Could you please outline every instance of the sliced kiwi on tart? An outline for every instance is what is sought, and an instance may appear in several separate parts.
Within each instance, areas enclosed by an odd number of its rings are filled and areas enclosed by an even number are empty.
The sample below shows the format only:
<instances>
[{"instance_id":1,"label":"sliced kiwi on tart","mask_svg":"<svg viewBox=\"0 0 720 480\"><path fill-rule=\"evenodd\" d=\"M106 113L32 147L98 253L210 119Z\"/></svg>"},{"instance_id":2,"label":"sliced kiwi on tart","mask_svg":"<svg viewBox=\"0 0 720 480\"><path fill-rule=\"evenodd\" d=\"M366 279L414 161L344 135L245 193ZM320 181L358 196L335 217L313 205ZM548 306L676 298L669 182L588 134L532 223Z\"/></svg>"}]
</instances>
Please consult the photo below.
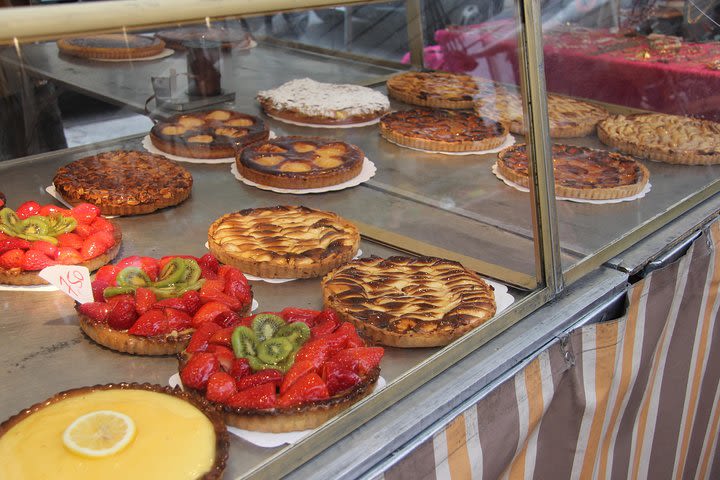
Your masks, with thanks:
<instances>
[{"instance_id":1,"label":"sliced kiwi on tart","mask_svg":"<svg viewBox=\"0 0 720 480\"><path fill-rule=\"evenodd\" d=\"M102 294L106 299L116 295L129 293L133 294L137 288L145 287L150 289L160 299L175 298L190 290L199 290L205 281L201 277L201 269L196 260L176 257L166 263L161 270L157 281L153 281L141 267L129 266L121 270L116 277L117 286L106 287Z\"/></svg>"},{"instance_id":2,"label":"sliced kiwi on tart","mask_svg":"<svg viewBox=\"0 0 720 480\"><path fill-rule=\"evenodd\" d=\"M295 356L298 350L310 337L310 328L303 322L287 323L278 315L264 313L256 315L252 320L251 327L239 326L234 329L231 339L234 354L238 358L246 358L252 370L257 371L265 369L275 369L285 373L293 365Z\"/></svg>"}]
</instances>

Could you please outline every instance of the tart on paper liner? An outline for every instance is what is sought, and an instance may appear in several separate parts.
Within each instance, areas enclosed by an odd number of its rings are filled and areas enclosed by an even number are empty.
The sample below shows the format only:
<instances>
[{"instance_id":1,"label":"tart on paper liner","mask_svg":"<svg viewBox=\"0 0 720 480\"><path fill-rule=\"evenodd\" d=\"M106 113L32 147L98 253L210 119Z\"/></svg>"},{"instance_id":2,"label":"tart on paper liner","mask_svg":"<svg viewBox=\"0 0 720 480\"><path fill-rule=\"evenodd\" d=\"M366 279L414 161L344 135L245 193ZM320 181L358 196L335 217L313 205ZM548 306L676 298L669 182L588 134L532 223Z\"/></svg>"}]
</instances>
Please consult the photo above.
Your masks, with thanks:
<instances>
[{"instance_id":1,"label":"tart on paper liner","mask_svg":"<svg viewBox=\"0 0 720 480\"><path fill-rule=\"evenodd\" d=\"M49 465L53 470L53 477L59 480L89 478L119 479L132 478L178 478L214 480L221 478L228 458L229 438L221 416L206 400L176 389L149 384L120 383L77 388L61 392L16 414L0 424L0 456L4 459L0 467L0 478L47 478ZM42 445L43 461L38 462L38 447ZM173 455L173 462L168 463L168 455Z\"/></svg>"},{"instance_id":2,"label":"tart on paper liner","mask_svg":"<svg viewBox=\"0 0 720 480\"><path fill-rule=\"evenodd\" d=\"M76 304L81 328L85 334L98 344L117 351L139 355L173 355L185 349L195 328L202 322L217 317L233 321L249 313L254 305L251 288L241 271L229 266L221 266L210 253L199 258L188 256L169 256L158 259L136 256L126 258L114 265L103 267L98 271L92 284L94 302Z\"/></svg>"},{"instance_id":3,"label":"tart on paper liner","mask_svg":"<svg viewBox=\"0 0 720 480\"><path fill-rule=\"evenodd\" d=\"M91 271L100 268L116 256L120 248L122 236L119 226L99 215L100 209L90 204L80 204L68 210L52 204L42 206L35 201L28 201L19 206L16 212L7 206L0 210L0 284L28 287L39 285L45 286L49 283L39 276L39 272L46 267L53 265L77 265L86 267Z\"/></svg>"},{"instance_id":4,"label":"tart on paper liner","mask_svg":"<svg viewBox=\"0 0 720 480\"><path fill-rule=\"evenodd\" d=\"M61 53L69 55L93 60L102 59L114 59L121 60L140 59L157 55L163 52L166 44L160 39L139 35L115 33L117 34L105 34L82 37L72 37L62 38L57 41L58 48Z\"/></svg>"}]
</instances>

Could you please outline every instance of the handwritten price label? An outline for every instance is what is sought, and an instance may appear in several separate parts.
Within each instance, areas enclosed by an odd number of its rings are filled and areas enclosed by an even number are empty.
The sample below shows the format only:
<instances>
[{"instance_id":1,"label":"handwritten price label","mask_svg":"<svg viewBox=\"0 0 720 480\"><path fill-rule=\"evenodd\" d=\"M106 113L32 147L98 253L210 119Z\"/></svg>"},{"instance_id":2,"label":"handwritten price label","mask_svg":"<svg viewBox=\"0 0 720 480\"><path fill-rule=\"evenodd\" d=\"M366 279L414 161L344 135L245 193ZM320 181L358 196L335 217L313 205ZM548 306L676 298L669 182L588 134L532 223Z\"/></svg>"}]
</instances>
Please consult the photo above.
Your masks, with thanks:
<instances>
[{"instance_id":1,"label":"handwritten price label","mask_svg":"<svg viewBox=\"0 0 720 480\"><path fill-rule=\"evenodd\" d=\"M61 291L80 303L85 303L94 301L93 297L89 270L85 267L69 265L54 265L44 269L39 273L40 277L46 280L56 287Z\"/></svg>"}]
</instances>

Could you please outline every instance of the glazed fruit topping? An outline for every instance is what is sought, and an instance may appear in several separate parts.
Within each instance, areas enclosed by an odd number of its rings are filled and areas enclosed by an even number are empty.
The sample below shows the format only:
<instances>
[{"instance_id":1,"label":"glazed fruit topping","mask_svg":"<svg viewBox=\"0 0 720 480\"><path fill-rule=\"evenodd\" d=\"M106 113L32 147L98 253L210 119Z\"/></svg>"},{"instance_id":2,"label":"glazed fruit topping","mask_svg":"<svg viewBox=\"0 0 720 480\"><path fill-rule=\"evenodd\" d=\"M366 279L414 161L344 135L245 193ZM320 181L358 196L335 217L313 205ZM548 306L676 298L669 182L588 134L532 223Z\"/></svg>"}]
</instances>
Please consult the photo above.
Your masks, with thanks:
<instances>
[{"instance_id":1,"label":"glazed fruit topping","mask_svg":"<svg viewBox=\"0 0 720 480\"><path fill-rule=\"evenodd\" d=\"M340 322L333 310L320 311L296 308L287 308L277 313L264 313L243 318L237 317L227 322L223 312L208 314L197 328L185 352L186 361L181 369L181 378L185 386L204 392L208 400L243 409L265 409L290 407L339 395L361 382L364 376L379 366L384 352L383 348L367 346L352 324Z\"/></svg>"},{"instance_id":2,"label":"glazed fruit topping","mask_svg":"<svg viewBox=\"0 0 720 480\"><path fill-rule=\"evenodd\" d=\"M208 264L213 262L189 256L165 257L159 260L149 257L132 256L122 260L116 265L106 265L98 270L92 283L94 301L77 306L78 311L98 323L105 323L110 328L141 336L151 336L164 335L200 327L198 336L194 336L189 346L189 351L205 351L209 345L210 335L223 328L211 320L221 313L226 320L235 317L239 323L241 317L235 311L246 312L252 301L252 293L246 278L240 271L231 267L217 267L217 271L208 270L216 277L212 282L212 288L228 297L225 303L204 298L201 291L209 280L202 278L201 261ZM230 368L234 355L230 351L229 332L228 336L226 362ZM219 272L224 268L228 273L224 276ZM239 288L235 283L243 283L245 287ZM235 325L231 322L225 326Z\"/></svg>"},{"instance_id":3,"label":"glazed fruit topping","mask_svg":"<svg viewBox=\"0 0 720 480\"><path fill-rule=\"evenodd\" d=\"M80 204L69 210L53 205L41 205L36 202L30 201L21 205L15 211L7 207L0 209L0 268L8 269L12 268L30 271L40 270L50 265L59 264L67 265L78 264L101 255L115 245L114 226L106 219L99 216L99 208L89 204ZM21 250L12 253L3 258L6 253L13 250Z\"/></svg>"}]
</instances>

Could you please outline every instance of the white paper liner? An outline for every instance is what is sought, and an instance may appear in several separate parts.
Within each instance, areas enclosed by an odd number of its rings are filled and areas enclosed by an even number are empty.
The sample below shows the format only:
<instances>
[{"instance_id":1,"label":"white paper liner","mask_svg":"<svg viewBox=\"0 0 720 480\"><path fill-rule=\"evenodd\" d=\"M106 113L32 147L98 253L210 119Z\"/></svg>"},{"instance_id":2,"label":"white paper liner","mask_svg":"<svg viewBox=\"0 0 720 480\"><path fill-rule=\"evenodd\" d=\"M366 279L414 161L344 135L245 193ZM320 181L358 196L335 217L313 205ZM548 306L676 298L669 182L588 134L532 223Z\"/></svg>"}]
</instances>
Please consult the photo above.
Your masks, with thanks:
<instances>
[{"instance_id":1,"label":"white paper liner","mask_svg":"<svg viewBox=\"0 0 720 480\"><path fill-rule=\"evenodd\" d=\"M11 291L34 292L47 292L58 291L58 288L52 285L44 284L46 285L14 286L16 285L0 285L0 291Z\"/></svg>"},{"instance_id":2,"label":"white paper liner","mask_svg":"<svg viewBox=\"0 0 720 480\"><path fill-rule=\"evenodd\" d=\"M514 303L515 299L509 292L507 286L501 283L491 280L483 278L484 281L494 288L494 292L496 307L496 315L507 309L511 305Z\"/></svg>"},{"instance_id":3,"label":"white paper liner","mask_svg":"<svg viewBox=\"0 0 720 480\"><path fill-rule=\"evenodd\" d=\"M267 116L279 121L290 124L295 125L316 128L352 128L363 127L373 125L379 123L382 114L375 119L369 121L357 123L349 124L337 125L317 124L300 122L282 118L275 116L265 112Z\"/></svg>"},{"instance_id":4,"label":"white paper liner","mask_svg":"<svg viewBox=\"0 0 720 480\"><path fill-rule=\"evenodd\" d=\"M278 447L287 444L291 444L295 443L314 432L315 429L281 433L274 433L251 431L238 428L237 427L227 426L228 431L233 434L255 445L266 448ZM175 373L168 380L169 386L173 388L177 386L183 388L180 378L179 373ZM380 375L372 394L382 389L386 386L386 380Z\"/></svg>"},{"instance_id":5,"label":"white paper liner","mask_svg":"<svg viewBox=\"0 0 720 480\"><path fill-rule=\"evenodd\" d=\"M495 148L486 150L478 151L451 152L421 149L404 145L388 139L384 137L389 142L404 148L427 153L434 153L448 155L480 155L484 154L497 153L506 148L515 144L515 138L509 133L502 144Z\"/></svg>"},{"instance_id":6,"label":"white paper liner","mask_svg":"<svg viewBox=\"0 0 720 480\"><path fill-rule=\"evenodd\" d=\"M262 190L272 191L276 193L286 193L299 195L313 193L322 193L330 191L337 191L356 186L368 180L374 176L377 170L376 165L365 156L363 163L361 172L355 177L345 182L338 184L326 187L306 189L286 189L273 187L256 183L243 177L239 172L235 163L231 164L231 172L236 179L247 185L255 187Z\"/></svg>"},{"instance_id":7,"label":"white paper liner","mask_svg":"<svg viewBox=\"0 0 720 480\"><path fill-rule=\"evenodd\" d=\"M157 154L174 161L199 164L212 164L235 163L235 157L226 157L213 159L197 158L185 157L171 154L158 149L152 142L149 135L146 135L142 140L142 145L144 149L150 153ZM271 130L269 132L269 139L276 138L277 135Z\"/></svg>"},{"instance_id":8,"label":"white paper liner","mask_svg":"<svg viewBox=\"0 0 720 480\"><path fill-rule=\"evenodd\" d=\"M120 58L116 59L110 58L91 58L81 57L88 60L104 62L126 62L147 61L160 59L168 57L174 54L175 52L173 49L166 48L159 53L155 55L147 57L137 58Z\"/></svg>"},{"instance_id":9,"label":"white paper liner","mask_svg":"<svg viewBox=\"0 0 720 480\"><path fill-rule=\"evenodd\" d=\"M564 200L578 203L597 204L610 204L633 201L643 197L651 190L651 183L648 181L642 190L637 194L632 196L614 199L599 200L593 199L581 199L568 197L556 196L556 200ZM511 181L502 175L498 170L496 164L493 164L492 171L497 177L507 185L521 192L528 193L529 189L521 186Z\"/></svg>"},{"instance_id":10,"label":"white paper liner","mask_svg":"<svg viewBox=\"0 0 720 480\"><path fill-rule=\"evenodd\" d=\"M73 208L73 206L62 198L57 192L53 184L45 188L45 190L47 193L63 204L69 208ZM103 215L104 218L115 218L118 216L116 215Z\"/></svg>"}]
</instances>

